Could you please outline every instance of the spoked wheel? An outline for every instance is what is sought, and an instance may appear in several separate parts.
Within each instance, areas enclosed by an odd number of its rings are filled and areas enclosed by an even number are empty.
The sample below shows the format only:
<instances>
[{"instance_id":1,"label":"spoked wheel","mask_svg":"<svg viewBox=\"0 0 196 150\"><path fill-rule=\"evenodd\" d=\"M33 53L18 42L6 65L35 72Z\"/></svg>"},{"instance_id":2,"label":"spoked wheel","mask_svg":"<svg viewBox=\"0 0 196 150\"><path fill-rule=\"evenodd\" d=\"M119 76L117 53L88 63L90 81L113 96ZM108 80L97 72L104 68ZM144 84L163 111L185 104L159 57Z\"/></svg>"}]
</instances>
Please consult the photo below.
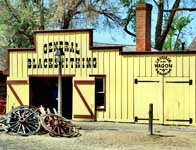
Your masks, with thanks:
<instances>
[{"instance_id":1,"label":"spoked wheel","mask_svg":"<svg viewBox=\"0 0 196 150\"><path fill-rule=\"evenodd\" d=\"M8 115L7 123L7 127L8 133L22 135L32 135L39 131L41 125L40 122L39 114L34 109L34 107L26 106L21 106L12 110Z\"/></svg>"},{"instance_id":2,"label":"spoked wheel","mask_svg":"<svg viewBox=\"0 0 196 150\"><path fill-rule=\"evenodd\" d=\"M19 109L30 109L36 112L39 112L39 108L33 106L25 105L21 105L23 106L18 106L12 109L11 112L12 112Z\"/></svg>"},{"instance_id":3,"label":"spoked wheel","mask_svg":"<svg viewBox=\"0 0 196 150\"><path fill-rule=\"evenodd\" d=\"M7 131L6 124L6 117L0 117L0 131Z\"/></svg>"},{"instance_id":4,"label":"spoked wheel","mask_svg":"<svg viewBox=\"0 0 196 150\"><path fill-rule=\"evenodd\" d=\"M73 137L75 137L80 135L79 130L79 128L78 127L73 125L70 121L68 121L64 118L60 116L53 114L46 114L41 117L41 123L44 128L44 129L48 131L50 135L55 136Z\"/></svg>"}]
</instances>

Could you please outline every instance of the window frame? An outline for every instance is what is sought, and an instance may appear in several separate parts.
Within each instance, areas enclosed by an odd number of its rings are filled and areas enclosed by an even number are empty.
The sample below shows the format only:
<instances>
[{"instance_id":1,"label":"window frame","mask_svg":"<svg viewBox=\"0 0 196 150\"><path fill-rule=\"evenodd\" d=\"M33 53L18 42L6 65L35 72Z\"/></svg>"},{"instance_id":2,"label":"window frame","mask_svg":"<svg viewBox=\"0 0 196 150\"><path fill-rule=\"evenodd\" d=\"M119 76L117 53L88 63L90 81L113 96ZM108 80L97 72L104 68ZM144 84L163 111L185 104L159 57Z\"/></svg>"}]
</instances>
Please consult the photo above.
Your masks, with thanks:
<instances>
[{"instance_id":1,"label":"window frame","mask_svg":"<svg viewBox=\"0 0 196 150\"><path fill-rule=\"evenodd\" d=\"M104 75L89 75L90 77L94 77L94 81L96 78L99 78L103 79L103 87L104 99L104 103L103 107L101 106L95 106L95 110L98 111L106 111L106 75L102 74ZM96 95L96 90L95 92L95 97ZM96 102L96 97L95 100Z\"/></svg>"}]
</instances>

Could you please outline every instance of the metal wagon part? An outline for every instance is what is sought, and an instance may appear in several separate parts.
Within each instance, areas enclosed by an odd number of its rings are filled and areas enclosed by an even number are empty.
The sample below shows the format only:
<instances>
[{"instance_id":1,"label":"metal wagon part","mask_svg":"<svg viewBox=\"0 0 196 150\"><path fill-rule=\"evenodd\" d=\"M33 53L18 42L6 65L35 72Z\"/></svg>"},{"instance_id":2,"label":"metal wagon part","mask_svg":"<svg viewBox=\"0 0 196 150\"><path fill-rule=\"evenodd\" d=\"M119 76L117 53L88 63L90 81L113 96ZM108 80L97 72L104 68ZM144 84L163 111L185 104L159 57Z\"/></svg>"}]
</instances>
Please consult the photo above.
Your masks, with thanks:
<instances>
[{"instance_id":1,"label":"metal wagon part","mask_svg":"<svg viewBox=\"0 0 196 150\"><path fill-rule=\"evenodd\" d=\"M3 117L0 118L0 131L5 131L9 134L23 135L24 136L32 135L44 129L52 136L73 137L79 136L81 135L79 132L80 127L71 123L69 120L56 114L52 114L48 108L46 112L45 110L42 106L39 108L31 106L18 106L10 111L10 112Z\"/></svg>"},{"instance_id":2,"label":"metal wagon part","mask_svg":"<svg viewBox=\"0 0 196 150\"><path fill-rule=\"evenodd\" d=\"M15 134L22 135L26 136L35 134L36 133L40 130L40 125L41 127L39 113L35 110L38 110L34 107L30 106L20 106L15 108L12 111L7 114L7 122L6 120L7 126L7 132L11 134Z\"/></svg>"},{"instance_id":3,"label":"metal wagon part","mask_svg":"<svg viewBox=\"0 0 196 150\"><path fill-rule=\"evenodd\" d=\"M41 116L41 123L44 129L48 131L51 136L57 136L70 137L74 137L82 135L79 132L79 128L81 127L72 124L72 123L63 117L60 116L55 114L45 114Z\"/></svg>"}]
</instances>

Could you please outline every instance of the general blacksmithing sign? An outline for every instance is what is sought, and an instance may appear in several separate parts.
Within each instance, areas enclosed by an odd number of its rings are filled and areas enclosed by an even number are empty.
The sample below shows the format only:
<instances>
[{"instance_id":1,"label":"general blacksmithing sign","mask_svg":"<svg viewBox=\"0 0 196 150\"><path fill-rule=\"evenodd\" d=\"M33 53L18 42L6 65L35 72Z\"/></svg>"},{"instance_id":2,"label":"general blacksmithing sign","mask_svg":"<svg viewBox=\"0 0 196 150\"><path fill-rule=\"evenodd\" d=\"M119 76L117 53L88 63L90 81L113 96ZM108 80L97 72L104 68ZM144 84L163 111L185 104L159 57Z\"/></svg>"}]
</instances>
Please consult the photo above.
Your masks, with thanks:
<instances>
[{"instance_id":1,"label":"general blacksmithing sign","mask_svg":"<svg viewBox=\"0 0 196 150\"><path fill-rule=\"evenodd\" d=\"M96 68L97 66L97 59L94 57L80 57L80 51L78 48L78 43L71 42L69 43L68 41L62 42L64 41L56 41L58 42L53 42L47 43L43 45L43 53L44 57L46 56L46 58L39 58L38 59L34 58L28 58L28 68L56 68L58 67L58 63L56 58L51 57L48 57L48 54L53 53L54 53L55 55L57 47L58 48L65 52L65 57L63 58L62 59L62 68ZM66 56L70 56L69 53L71 53L75 54L75 57L66 57Z\"/></svg>"},{"instance_id":2,"label":"general blacksmithing sign","mask_svg":"<svg viewBox=\"0 0 196 150\"><path fill-rule=\"evenodd\" d=\"M172 63L171 59L167 56L160 56L160 58L159 56L155 62L155 68L158 74L162 75L166 75L170 73L172 69L173 66Z\"/></svg>"}]
</instances>

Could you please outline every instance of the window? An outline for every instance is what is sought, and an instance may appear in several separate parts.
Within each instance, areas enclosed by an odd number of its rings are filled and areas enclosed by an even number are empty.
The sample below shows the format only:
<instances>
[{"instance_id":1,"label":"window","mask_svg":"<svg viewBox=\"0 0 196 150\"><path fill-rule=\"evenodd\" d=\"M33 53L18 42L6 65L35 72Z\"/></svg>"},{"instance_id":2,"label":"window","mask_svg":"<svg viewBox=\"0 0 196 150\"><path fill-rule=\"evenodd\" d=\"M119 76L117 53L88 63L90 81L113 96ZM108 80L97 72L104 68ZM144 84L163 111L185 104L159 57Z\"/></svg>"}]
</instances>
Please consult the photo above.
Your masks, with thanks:
<instances>
[{"instance_id":1,"label":"window","mask_svg":"<svg viewBox=\"0 0 196 150\"><path fill-rule=\"evenodd\" d=\"M105 77L95 77L95 105L97 110L105 110Z\"/></svg>"}]
</instances>

